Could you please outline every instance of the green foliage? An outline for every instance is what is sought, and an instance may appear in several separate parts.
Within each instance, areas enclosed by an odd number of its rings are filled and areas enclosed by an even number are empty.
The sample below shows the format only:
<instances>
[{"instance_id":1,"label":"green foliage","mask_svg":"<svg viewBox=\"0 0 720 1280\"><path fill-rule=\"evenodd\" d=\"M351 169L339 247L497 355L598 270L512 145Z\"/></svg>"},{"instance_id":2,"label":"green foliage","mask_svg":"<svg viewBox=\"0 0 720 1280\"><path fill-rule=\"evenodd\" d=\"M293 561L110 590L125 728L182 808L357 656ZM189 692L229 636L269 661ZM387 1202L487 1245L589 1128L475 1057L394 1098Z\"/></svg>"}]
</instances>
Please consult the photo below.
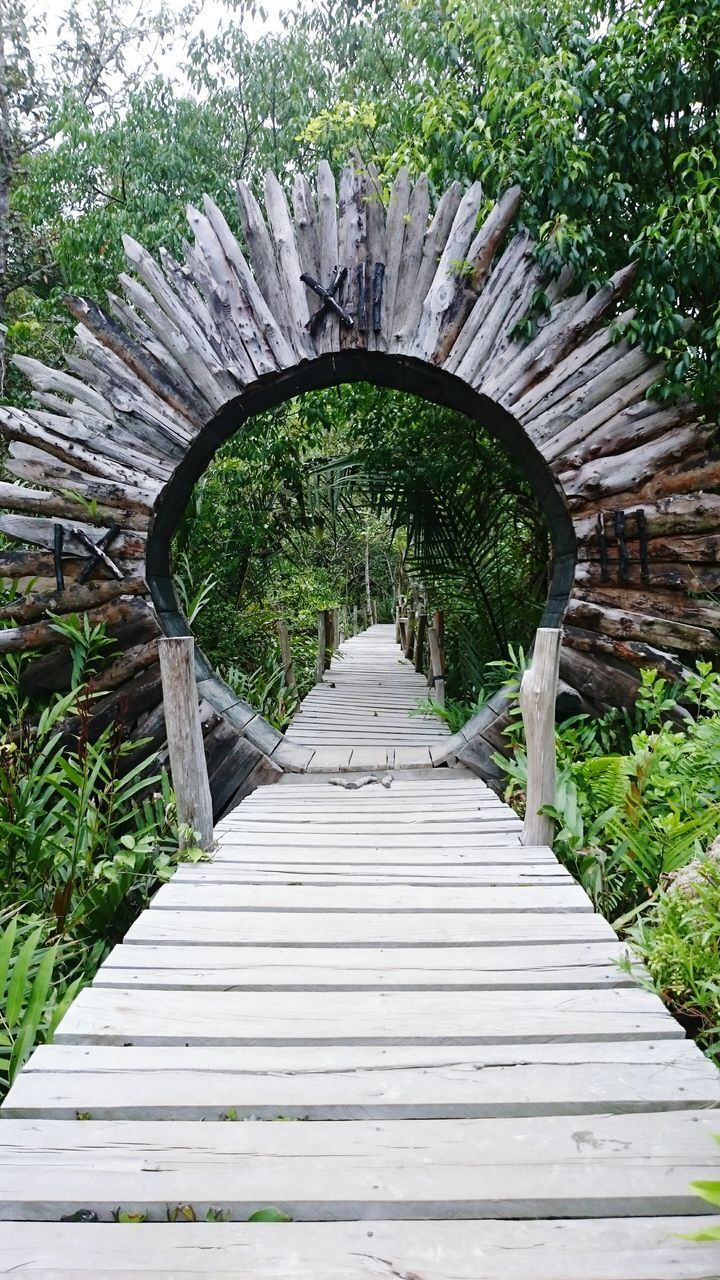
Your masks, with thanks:
<instances>
[{"instance_id":1,"label":"green foliage","mask_svg":"<svg viewBox=\"0 0 720 1280\"><path fill-rule=\"evenodd\" d=\"M80 979L64 984L62 991L56 986L59 944L45 945L43 940L46 930L43 924L30 920L19 922L17 915L12 915L7 924L0 928L0 1094L10 1084L38 1041L49 1042L58 1023L78 990Z\"/></svg>"},{"instance_id":2,"label":"green foliage","mask_svg":"<svg viewBox=\"0 0 720 1280\"><path fill-rule=\"evenodd\" d=\"M629 930L628 937L646 965L654 987L711 1056L720 1063L720 862L716 854L701 857L679 873L641 914L637 923Z\"/></svg>"},{"instance_id":3,"label":"green foliage","mask_svg":"<svg viewBox=\"0 0 720 1280\"><path fill-rule=\"evenodd\" d=\"M710 1054L720 1059L720 676L709 663L700 663L681 685L672 687L654 671L643 671L640 696L632 713L615 711L597 720L577 715L556 727L558 770L555 804L546 810L557 822L554 850L590 895L597 908L615 922L645 962L652 984ZM510 758L496 757L508 775L507 795L520 811L524 810L527 767L520 720L514 716L509 730Z\"/></svg>"},{"instance_id":4,"label":"green foliage","mask_svg":"<svg viewBox=\"0 0 720 1280\"><path fill-rule=\"evenodd\" d=\"M292 1221L292 1218L277 1208L273 1207L267 1207L256 1211L248 1217L247 1222L279 1222L284 1223Z\"/></svg>"},{"instance_id":5,"label":"green foliage","mask_svg":"<svg viewBox=\"0 0 720 1280\"><path fill-rule=\"evenodd\" d=\"M109 648L105 629L66 615L54 624L70 646L73 673L81 682L67 693L54 694L44 705L37 705L21 689L23 672L36 655L6 653L0 661L0 913L8 920L0 939L0 1092L10 1081L38 1039L48 1039L81 982L92 973L109 945L119 940L160 881L167 878L177 857L178 837L174 801L167 779L151 759L133 759L143 744L126 742L121 719L93 735L90 714L92 694L87 683Z\"/></svg>"}]
</instances>

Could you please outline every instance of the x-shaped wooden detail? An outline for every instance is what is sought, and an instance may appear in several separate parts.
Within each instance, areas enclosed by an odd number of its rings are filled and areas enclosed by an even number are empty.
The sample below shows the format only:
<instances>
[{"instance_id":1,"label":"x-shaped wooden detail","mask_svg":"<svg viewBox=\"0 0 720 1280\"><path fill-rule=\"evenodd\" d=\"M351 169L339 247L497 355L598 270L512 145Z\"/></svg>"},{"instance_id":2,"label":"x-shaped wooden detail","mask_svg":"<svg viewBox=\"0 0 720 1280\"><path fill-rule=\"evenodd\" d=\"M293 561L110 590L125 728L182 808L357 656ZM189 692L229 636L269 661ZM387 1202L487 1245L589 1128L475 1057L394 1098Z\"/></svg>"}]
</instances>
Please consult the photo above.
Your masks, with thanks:
<instances>
[{"instance_id":1,"label":"x-shaped wooden detail","mask_svg":"<svg viewBox=\"0 0 720 1280\"><path fill-rule=\"evenodd\" d=\"M301 281L322 300L321 305L313 314L307 324L307 329L312 333L323 318L331 312L335 313L346 326L353 327L355 322L353 317L347 309L342 305L337 296L348 274L347 266L337 269L332 282L327 289L306 272L301 274Z\"/></svg>"},{"instance_id":2,"label":"x-shaped wooden detail","mask_svg":"<svg viewBox=\"0 0 720 1280\"><path fill-rule=\"evenodd\" d=\"M117 580L123 580L124 574L107 553L107 549L122 530L118 524L108 529L96 543L81 529L72 526L67 532L63 525L56 523L54 527L54 567L57 591L64 590L64 577L62 561L66 532L85 546L92 553L78 576L77 581L79 585L85 583L98 565L102 563Z\"/></svg>"}]
</instances>

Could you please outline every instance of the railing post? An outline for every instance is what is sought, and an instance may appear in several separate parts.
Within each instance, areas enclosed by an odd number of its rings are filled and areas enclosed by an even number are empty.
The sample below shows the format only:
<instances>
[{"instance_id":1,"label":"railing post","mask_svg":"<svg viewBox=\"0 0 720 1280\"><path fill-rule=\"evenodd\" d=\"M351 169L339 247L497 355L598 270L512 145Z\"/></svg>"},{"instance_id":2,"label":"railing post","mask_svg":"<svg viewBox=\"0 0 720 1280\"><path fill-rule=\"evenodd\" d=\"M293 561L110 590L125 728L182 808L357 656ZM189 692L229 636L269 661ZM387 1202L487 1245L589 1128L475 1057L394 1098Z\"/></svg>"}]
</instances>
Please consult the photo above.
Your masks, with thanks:
<instances>
[{"instance_id":1,"label":"railing post","mask_svg":"<svg viewBox=\"0 0 720 1280\"><path fill-rule=\"evenodd\" d=\"M288 690L297 694L297 685L287 623L280 618L276 623L284 675L285 684Z\"/></svg>"},{"instance_id":2,"label":"railing post","mask_svg":"<svg viewBox=\"0 0 720 1280\"><path fill-rule=\"evenodd\" d=\"M432 695L439 706L445 707L445 678L443 658L437 626L431 626L427 631L430 653L432 676Z\"/></svg>"},{"instance_id":3,"label":"railing post","mask_svg":"<svg viewBox=\"0 0 720 1280\"><path fill-rule=\"evenodd\" d=\"M404 655L406 659L412 660L414 656L415 630L415 610L411 607L408 611L405 635L405 644Z\"/></svg>"},{"instance_id":4,"label":"railing post","mask_svg":"<svg viewBox=\"0 0 720 1280\"><path fill-rule=\"evenodd\" d=\"M178 821L198 833L202 849L210 849L213 843L213 823L212 804L198 703L198 694L194 671L194 640L192 636L161 637L158 642L167 738L171 775L176 798ZM186 847L191 841L181 838L181 847Z\"/></svg>"},{"instance_id":5,"label":"railing post","mask_svg":"<svg viewBox=\"0 0 720 1280\"><path fill-rule=\"evenodd\" d=\"M554 820L538 811L544 806L555 804L556 763L555 742L555 712L562 632L555 628L539 628L536 634L532 664L523 675L520 688L519 699L525 730L527 757L527 787L526 810L521 843L532 846L552 845L555 831Z\"/></svg>"},{"instance_id":6,"label":"railing post","mask_svg":"<svg viewBox=\"0 0 720 1280\"><path fill-rule=\"evenodd\" d=\"M323 610L319 610L317 614L318 636L318 646L315 683L318 684L322 682L323 676L326 669L327 633L327 613Z\"/></svg>"},{"instance_id":7,"label":"railing post","mask_svg":"<svg viewBox=\"0 0 720 1280\"><path fill-rule=\"evenodd\" d=\"M424 606L420 606L417 615L417 622L415 644L414 665L417 673L422 673L424 669L424 651L427 627L427 618L426 611Z\"/></svg>"}]
</instances>

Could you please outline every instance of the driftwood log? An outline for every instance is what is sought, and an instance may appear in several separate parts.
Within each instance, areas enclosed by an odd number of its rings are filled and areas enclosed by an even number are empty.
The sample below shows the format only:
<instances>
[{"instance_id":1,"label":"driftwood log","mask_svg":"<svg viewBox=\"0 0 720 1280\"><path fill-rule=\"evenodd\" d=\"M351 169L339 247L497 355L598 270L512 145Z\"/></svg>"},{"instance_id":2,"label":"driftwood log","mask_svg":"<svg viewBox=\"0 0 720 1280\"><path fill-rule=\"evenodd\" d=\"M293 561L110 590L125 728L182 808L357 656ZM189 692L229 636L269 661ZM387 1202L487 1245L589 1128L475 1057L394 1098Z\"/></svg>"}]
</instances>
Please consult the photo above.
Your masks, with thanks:
<instances>
[{"instance_id":1,"label":"driftwood log","mask_svg":"<svg viewBox=\"0 0 720 1280\"><path fill-rule=\"evenodd\" d=\"M63 687L70 659L47 615L83 611L107 623L117 647L97 677L95 707L100 724L122 707L129 732L150 739L148 750L166 751L156 637L189 633L172 585L169 545L192 488L220 443L258 412L308 390L361 379L411 392L466 413L496 435L523 471L548 521L553 547L551 583L542 626L564 626L560 668L565 700L596 710L633 697L644 664L680 675L696 656L716 648L720 568L720 455L711 448L710 427L689 399L668 406L652 398L664 368L615 332L633 317L627 301L636 273L631 264L591 295L572 289L572 271L545 278L531 237L520 222L521 191L511 187L488 212L481 186L451 185L432 212L428 180L400 170L385 208L376 173L354 161L339 178L321 161L315 183L297 174L290 207L282 184L270 173L265 182L264 209L244 182L237 185L242 245L212 199L186 211L192 236L182 264L163 251L158 262L129 236L123 240L128 266L105 310L90 300L69 298L78 342L63 371L20 356L16 362L35 390L32 407L0 407L0 430L7 440L6 477L0 484L0 529L18 548L0 552L0 574L31 590L3 608L0 647L40 649L23 677L41 688ZM256 784L308 766L309 752L289 743L217 678L200 653L195 658L215 816ZM491 778L504 710L496 698L446 749ZM539 289L547 298L548 310L531 341L520 341L516 327ZM308 277L340 305L313 319L321 302ZM414 624L399 627L408 657L413 657Z\"/></svg>"}]
</instances>

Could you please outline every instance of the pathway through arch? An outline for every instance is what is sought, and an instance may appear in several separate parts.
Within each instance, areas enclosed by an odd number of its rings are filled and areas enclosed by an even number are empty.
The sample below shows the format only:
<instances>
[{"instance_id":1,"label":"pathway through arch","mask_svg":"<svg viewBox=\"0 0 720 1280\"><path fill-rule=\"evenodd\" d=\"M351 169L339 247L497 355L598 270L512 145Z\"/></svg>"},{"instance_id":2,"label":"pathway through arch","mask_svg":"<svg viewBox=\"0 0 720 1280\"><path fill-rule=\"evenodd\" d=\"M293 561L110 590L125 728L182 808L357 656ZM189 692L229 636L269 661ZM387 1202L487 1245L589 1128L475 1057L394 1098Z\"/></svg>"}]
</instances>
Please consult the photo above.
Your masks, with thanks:
<instances>
[{"instance_id":1,"label":"pathway through arch","mask_svg":"<svg viewBox=\"0 0 720 1280\"><path fill-rule=\"evenodd\" d=\"M276 786L262 786L218 825L214 860L180 867L72 1005L52 1044L37 1050L9 1093L0 1123L0 1273L54 1278L231 1276L266 1280L359 1280L374 1277L430 1280L710 1280L718 1275L718 1246L678 1238L715 1220L690 1188L691 1179L716 1177L720 1077L657 999L616 966L624 948L549 849L521 847L519 819L479 778L462 768L392 770L392 780L348 791L326 773L285 775ZM346 650L348 654L386 646L386 629L374 628ZM381 681L387 691L404 689L408 670L400 662ZM358 711L348 707L342 724L360 740L366 695ZM282 1223L244 1221L272 1205L294 1220ZM343 683L368 674L348 660Z\"/></svg>"},{"instance_id":2,"label":"pathway through arch","mask_svg":"<svg viewBox=\"0 0 720 1280\"><path fill-rule=\"evenodd\" d=\"M417 673L412 662L405 658L395 642L395 629L393 625L377 624L341 643L323 679L306 697L286 735L288 740L313 750L308 770L375 770L431 766L433 750L438 751L449 741L448 728L435 715L417 715L418 703L428 698L429 691L424 675Z\"/></svg>"}]
</instances>

